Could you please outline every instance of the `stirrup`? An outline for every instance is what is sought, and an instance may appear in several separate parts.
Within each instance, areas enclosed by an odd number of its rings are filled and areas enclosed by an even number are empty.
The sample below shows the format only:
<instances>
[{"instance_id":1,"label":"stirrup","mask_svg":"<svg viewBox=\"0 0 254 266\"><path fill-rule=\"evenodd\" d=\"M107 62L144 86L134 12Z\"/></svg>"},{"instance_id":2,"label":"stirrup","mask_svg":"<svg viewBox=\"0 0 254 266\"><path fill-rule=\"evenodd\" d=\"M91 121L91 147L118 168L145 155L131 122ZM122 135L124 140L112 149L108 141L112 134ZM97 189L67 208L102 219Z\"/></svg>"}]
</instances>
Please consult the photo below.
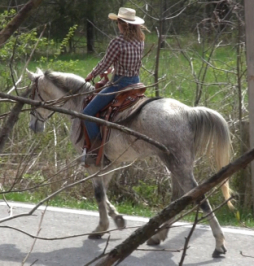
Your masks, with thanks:
<instances>
[{"instance_id":1,"label":"stirrup","mask_svg":"<svg viewBox=\"0 0 254 266\"><path fill-rule=\"evenodd\" d=\"M85 163L85 162L87 155L87 150L88 149L84 148L81 156L79 160L80 162Z\"/></svg>"},{"instance_id":2,"label":"stirrup","mask_svg":"<svg viewBox=\"0 0 254 266\"><path fill-rule=\"evenodd\" d=\"M99 155L94 153L90 154L88 153L86 156L85 161L84 161L86 165L96 165L97 157ZM103 160L102 158L103 162L103 166L106 166L110 164L111 162L104 154ZM98 164L97 166L99 166Z\"/></svg>"}]
</instances>

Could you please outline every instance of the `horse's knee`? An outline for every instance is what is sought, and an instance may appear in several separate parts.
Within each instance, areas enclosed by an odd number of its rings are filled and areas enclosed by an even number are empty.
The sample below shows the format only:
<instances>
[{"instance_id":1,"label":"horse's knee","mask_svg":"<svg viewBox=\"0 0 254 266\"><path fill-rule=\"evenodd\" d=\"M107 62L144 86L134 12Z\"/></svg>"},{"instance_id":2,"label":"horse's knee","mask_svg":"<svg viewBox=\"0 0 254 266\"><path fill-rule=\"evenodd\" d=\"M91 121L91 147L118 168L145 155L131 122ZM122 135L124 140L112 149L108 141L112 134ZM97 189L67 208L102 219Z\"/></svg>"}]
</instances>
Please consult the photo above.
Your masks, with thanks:
<instances>
[{"instance_id":1,"label":"horse's knee","mask_svg":"<svg viewBox=\"0 0 254 266\"><path fill-rule=\"evenodd\" d=\"M105 192L104 188L102 184L96 184L94 187L94 192L95 198L97 202L98 203L102 202L105 198Z\"/></svg>"}]
</instances>

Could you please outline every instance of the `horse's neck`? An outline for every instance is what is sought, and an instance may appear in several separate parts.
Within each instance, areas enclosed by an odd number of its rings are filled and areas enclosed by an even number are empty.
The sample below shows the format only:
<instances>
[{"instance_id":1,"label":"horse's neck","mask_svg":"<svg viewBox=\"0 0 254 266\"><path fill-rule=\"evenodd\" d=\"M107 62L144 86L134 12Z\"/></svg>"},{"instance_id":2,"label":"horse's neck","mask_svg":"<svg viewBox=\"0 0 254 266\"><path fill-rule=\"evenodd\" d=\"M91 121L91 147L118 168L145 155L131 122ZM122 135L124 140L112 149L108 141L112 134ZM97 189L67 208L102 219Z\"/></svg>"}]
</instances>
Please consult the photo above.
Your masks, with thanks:
<instances>
[{"instance_id":1,"label":"horse's neck","mask_svg":"<svg viewBox=\"0 0 254 266\"><path fill-rule=\"evenodd\" d=\"M83 112L82 111L84 107L84 101L86 97L86 94L84 93L88 92L86 87L83 88L75 94L74 95L73 97L70 97L70 99L64 103L63 107L69 109L73 111L79 112ZM67 93L66 96L68 95Z\"/></svg>"},{"instance_id":2,"label":"horse's neck","mask_svg":"<svg viewBox=\"0 0 254 266\"><path fill-rule=\"evenodd\" d=\"M78 96L74 98L73 98L65 103L63 106L65 108L70 109L70 110L79 112L82 111L83 107L83 103L84 101L83 97Z\"/></svg>"}]
</instances>

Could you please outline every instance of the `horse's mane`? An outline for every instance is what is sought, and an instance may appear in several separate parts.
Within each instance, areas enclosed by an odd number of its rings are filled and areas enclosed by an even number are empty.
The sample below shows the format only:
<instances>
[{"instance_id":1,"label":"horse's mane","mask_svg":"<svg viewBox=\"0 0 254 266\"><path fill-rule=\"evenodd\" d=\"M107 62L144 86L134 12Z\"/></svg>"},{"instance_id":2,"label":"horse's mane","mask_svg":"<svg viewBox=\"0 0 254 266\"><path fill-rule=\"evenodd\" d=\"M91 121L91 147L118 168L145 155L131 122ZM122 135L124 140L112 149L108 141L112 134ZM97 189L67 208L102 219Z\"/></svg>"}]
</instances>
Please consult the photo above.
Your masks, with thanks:
<instances>
[{"instance_id":1,"label":"horse's mane","mask_svg":"<svg viewBox=\"0 0 254 266\"><path fill-rule=\"evenodd\" d=\"M78 92L86 83L84 79L84 78L81 77L77 75L70 73L57 72L49 70L46 70L44 73L45 78L55 85L57 87L66 93L70 93L71 92L73 94Z\"/></svg>"}]
</instances>

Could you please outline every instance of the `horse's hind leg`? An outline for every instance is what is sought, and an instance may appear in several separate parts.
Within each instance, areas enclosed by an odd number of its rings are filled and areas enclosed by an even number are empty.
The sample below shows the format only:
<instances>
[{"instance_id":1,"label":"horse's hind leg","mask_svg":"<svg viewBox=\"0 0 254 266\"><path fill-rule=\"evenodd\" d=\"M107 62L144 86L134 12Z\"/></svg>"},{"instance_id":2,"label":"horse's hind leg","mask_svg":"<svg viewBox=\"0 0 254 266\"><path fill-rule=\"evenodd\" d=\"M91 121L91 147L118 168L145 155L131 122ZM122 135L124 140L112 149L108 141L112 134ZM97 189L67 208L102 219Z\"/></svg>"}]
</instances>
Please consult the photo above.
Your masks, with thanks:
<instances>
[{"instance_id":1,"label":"horse's hind leg","mask_svg":"<svg viewBox=\"0 0 254 266\"><path fill-rule=\"evenodd\" d=\"M163 226L165 229L160 230L158 233L153 236L147 241L147 245L159 245L161 241L163 241L165 240L167 236L171 225L174 219L175 218L170 219L170 220L163 224ZM172 202L177 199L182 195L183 195L183 192L181 188L178 184L177 182L173 182L174 178L172 175L172 191L171 202Z\"/></svg>"},{"instance_id":2,"label":"horse's hind leg","mask_svg":"<svg viewBox=\"0 0 254 266\"><path fill-rule=\"evenodd\" d=\"M225 242L225 238L219 223L214 213L212 213L212 210L208 200L204 200L201 204L200 206L206 216L207 214L208 216L207 218L211 228L216 241L216 246L214 251L212 255L215 258L217 258L221 256L221 254L225 254L227 250L226 251Z\"/></svg>"},{"instance_id":3,"label":"horse's hind leg","mask_svg":"<svg viewBox=\"0 0 254 266\"><path fill-rule=\"evenodd\" d=\"M201 204L201 208L205 214L209 214L208 219L211 228L216 241L216 245L215 250L213 253L213 257L218 257L222 254L226 253L225 243L225 239L222 230L218 221L214 213L211 213L211 208L208 200L204 200ZM180 168L176 168L170 169L173 174L174 171L174 175L172 178L173 187L179 188L180 194L177 195L177 191L173 190L173 196L172 200L179 197L184 193L186 193L192 189L197 186L197 184L193 176L192 171L188 171L184 172L188 168L184 167ZM150 245L158 245L162 241L166 239L167 235L169 228L162 230L151 238L146 242ZM170 223L169 220L166 224Z\"/></svg>"},{"instance_id":4,"label":"horse's hind leg","mask_svg":"<svg viewBox=\"0 0 254 266\"><path fill-rule=\"evenodd\" d=\"M98 205L99 217L99 223L95 230L89 235L89 238L92 239L100 239L104 233L102 233L102 232L107 230L109 226L109 221L107 213L107 207L106 198L107 200L104 184L101 178L94 178L93 180L94 194Z\"/></svg>"}]
</instances>

